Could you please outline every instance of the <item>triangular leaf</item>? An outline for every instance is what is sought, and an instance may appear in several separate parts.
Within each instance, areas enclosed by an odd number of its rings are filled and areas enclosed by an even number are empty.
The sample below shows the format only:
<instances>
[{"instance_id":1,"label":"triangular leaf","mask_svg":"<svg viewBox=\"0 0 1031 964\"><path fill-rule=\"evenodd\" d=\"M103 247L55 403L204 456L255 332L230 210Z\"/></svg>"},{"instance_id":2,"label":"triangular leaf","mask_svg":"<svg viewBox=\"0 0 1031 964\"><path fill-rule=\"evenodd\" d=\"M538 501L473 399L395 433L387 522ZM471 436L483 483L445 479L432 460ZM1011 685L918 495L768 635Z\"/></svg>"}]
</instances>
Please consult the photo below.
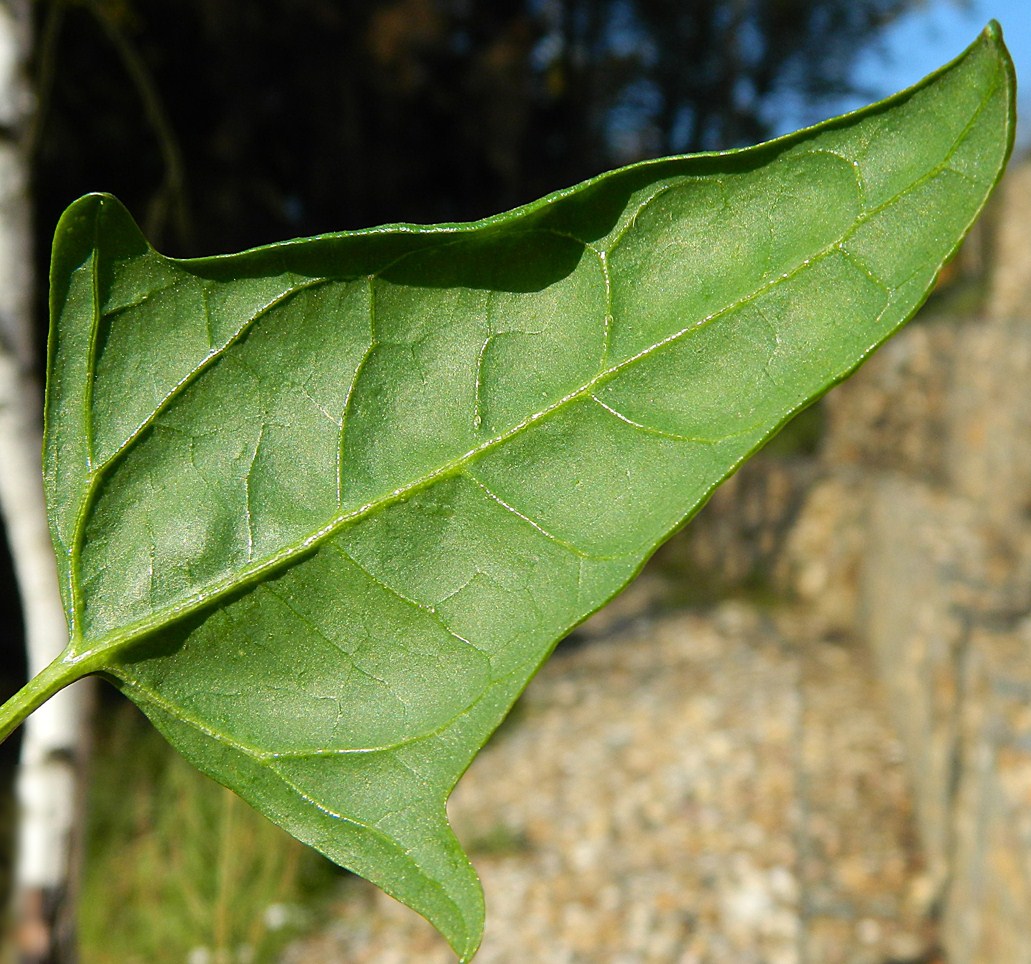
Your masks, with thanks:
<instances>
[{"instance_id":1,"label":"triangular leaf","mask_svg":"<svg viewBox=\"0 0 1031 964\"><path fill-rule=\"evenodd\" d=\"M1013 71L994 25L959 60L911 90L871 108L753 149L640 163L476 224L390 227L283 243L231 256L179 261L154 253L118 202L102 195L80 199L62 218L55 241L45 479L72 644L48 677L49 690L91 671L110 677L190 760L300 838L429 917L464 960L476 951L484 921L480 885L446 820L445 801L453 785L562 635L623 588L659 543L699 509L714 488L791 416L848 374L915 311L996 184L1012 145Z\"/></svg>"}]
</instances>

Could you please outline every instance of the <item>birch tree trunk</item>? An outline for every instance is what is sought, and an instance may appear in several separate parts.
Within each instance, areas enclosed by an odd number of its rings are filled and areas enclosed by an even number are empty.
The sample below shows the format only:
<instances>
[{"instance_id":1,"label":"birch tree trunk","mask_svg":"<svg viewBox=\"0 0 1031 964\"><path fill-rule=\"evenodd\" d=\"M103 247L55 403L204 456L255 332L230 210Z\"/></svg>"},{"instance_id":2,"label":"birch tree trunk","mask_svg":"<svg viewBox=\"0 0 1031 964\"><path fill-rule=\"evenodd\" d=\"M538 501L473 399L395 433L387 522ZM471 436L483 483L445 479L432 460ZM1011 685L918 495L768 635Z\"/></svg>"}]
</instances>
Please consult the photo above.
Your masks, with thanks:
<instances>
[{"instance_id":1,"label":"birch tree trunk","mask_svg":"<svg viewBox=\"0 0 1031 964\"><path fill-rule=\"evenodd\" d=\"M31 0L0 0L0 502L22 603L29 675L34 675L62 651L66 643L66 631L43 501L41 465L41 391L36 377L33 312L33 238L27 136L35 105L27 68L32 45ZM20 810L14 887L17 957L20 962L68 962L74 955L64 903L69 872L82 697L81 686L59 693L25 722L17 782Z\"/></svg>"}]
</instances>

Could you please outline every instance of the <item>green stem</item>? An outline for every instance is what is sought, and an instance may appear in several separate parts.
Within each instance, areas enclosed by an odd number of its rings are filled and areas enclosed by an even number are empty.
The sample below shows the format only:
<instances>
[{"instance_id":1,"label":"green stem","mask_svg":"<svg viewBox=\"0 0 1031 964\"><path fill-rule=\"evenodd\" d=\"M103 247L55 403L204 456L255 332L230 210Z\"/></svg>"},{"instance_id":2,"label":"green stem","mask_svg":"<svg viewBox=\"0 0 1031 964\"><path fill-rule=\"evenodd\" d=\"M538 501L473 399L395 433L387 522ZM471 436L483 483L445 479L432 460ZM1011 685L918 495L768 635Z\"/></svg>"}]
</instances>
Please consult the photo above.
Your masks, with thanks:
<instances>
[{"instance_id":1,"label":"green stem","mask_svg":"<svg viewBox=\"0 0 1031 964\"><path fill-rule=\"evenodd\" d=\"M63 653L28 682L0 708L0 744L4 741L30 714L57 692L76 679L84 675L82 665L66 662L66 653Z\"/></svg>"}]
</instances>

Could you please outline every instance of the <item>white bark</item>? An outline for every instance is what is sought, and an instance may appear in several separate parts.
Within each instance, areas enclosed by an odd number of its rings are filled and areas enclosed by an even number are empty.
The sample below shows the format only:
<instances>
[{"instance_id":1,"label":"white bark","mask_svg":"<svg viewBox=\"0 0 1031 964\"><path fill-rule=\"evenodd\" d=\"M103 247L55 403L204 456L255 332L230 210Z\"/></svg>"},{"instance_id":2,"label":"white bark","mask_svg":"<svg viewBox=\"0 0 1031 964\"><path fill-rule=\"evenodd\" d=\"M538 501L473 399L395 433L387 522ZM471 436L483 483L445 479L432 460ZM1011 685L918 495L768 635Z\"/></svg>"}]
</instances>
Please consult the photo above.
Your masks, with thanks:
<instances>
[{"instance_id":1,"label":"white bark","mask_svg":"<svg viewBox=\"0 0 1031 964\"><path fill-rule=\"evenodd\" d=\"M29 202L27 161L24 155L24 135L35 108L34 98L26 76L26 67L31 41L30 0L0 0L0 114L2 165L0 169L0 229L3 233L3 257L0 261L0 346L12 354L22 369L29 370L34 359L32 315L31 210Z\"/></svg>"},{"instance_id":2,"label":"white bark","mask_svg":"<svg viewBox=\"0 0 1031 964\"><path fill-rule=\"evenodd\" d=\"M0 502L15 568L24 616L29 676L36 674L63 651L67 638L43 502L40 459L41 439L38 427L38 394L16 368L10 355L0 351ZM59 814L68 808L70 761L78 742L81 697L71 688L50 699L27 720L24 728L18 782L21 813L18 882L24 886L55 887L64 882L65 843L70 817ZM0 264L5 260L6 237L0 205ZM4 182L0 171L0 192Z\"/></svg>"},{"instance_id":3,"label":"white bark","mask_svg":"<svg viewBox=\"0 0 1031 964\"><path fill-rule=\"evenodd\" d=\"M41 394L33 376L33 246L29 172L25 151L25 134L35 106L26 71L31 45L31 0L0 0L0 502L22 603L30 677L52 661L65 648L67 637L43 500L41 462ZM51 905L66 887L75 796L75 760L80 739L82 694L73 689L58 694L29 718L24 729L18 780L20 815L15 887L21 959L50 957L54 939L52 923L40 909Z\"/></svg>"}]
</instances>

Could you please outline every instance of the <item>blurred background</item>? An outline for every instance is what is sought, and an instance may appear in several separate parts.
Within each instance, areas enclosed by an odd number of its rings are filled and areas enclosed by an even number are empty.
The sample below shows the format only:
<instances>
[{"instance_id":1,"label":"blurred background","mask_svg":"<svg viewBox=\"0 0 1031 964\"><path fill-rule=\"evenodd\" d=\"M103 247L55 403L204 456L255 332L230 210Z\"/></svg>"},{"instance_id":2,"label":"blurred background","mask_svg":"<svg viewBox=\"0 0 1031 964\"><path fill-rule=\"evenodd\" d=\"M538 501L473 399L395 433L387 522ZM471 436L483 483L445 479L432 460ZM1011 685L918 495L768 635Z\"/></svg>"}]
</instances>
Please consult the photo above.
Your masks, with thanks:
<instances>
[{"instance_id":1,"label":"blurred background","mask_svg":"<svg viewBox=\"0 0 1031 964\"><path fill-rule=\"evenodd\" d=\"M218 253L290 237L398 221L466 220L492 214L620 164L664 154L740 147L870 102L916 81L964 49L991 16L999 16L1016 55L1031 58L1031 18L1020 3L910 0L721 0L497 0L417 0L355 3L344 0L285 0L158 3L145 0L37 2L38 113L34 153L40 247L45 253L55 219L72 199L93 189L115 192L135 213L158 248L176 256Z\"/></svg>"},{"instance_id":2,"label":"blurred background","mask_svg":"<svg viewBox=\"0 0 1031 964\"><path fill-rule=\"evenodd\" d=\"M792 424L757 465L735 477L694 525L662 552L624 600L565 645L455 796L455 817L486 880L491 921L482 961L1031 961L1031 635L1026 527L1031 500L1026 389L1031 369L1027 312L1031 179L1015 165L1007 193L963 250L919 321L850 383ZM35 100L25 131L34 224L37 364L42 367L49 240L62 209L89 190L116 193L162 252L179 257L221 253L293 237L387 223L469 220L495 213L624 163L658 155L744 146L861 106L911 84L961 52L992 17L1001 21L1020 76L1031 76L1031 13L1022 0L530 0L34 0L29 73ZM110 691L98 696L78 906L83 961L447 961L424 925L337 873L181 763ZM0 554L0 680L6 697L23 682L21 618L9 557ZM0 750L7 784L18 752L13 739Z\"/></svg>"}]
</instances>

